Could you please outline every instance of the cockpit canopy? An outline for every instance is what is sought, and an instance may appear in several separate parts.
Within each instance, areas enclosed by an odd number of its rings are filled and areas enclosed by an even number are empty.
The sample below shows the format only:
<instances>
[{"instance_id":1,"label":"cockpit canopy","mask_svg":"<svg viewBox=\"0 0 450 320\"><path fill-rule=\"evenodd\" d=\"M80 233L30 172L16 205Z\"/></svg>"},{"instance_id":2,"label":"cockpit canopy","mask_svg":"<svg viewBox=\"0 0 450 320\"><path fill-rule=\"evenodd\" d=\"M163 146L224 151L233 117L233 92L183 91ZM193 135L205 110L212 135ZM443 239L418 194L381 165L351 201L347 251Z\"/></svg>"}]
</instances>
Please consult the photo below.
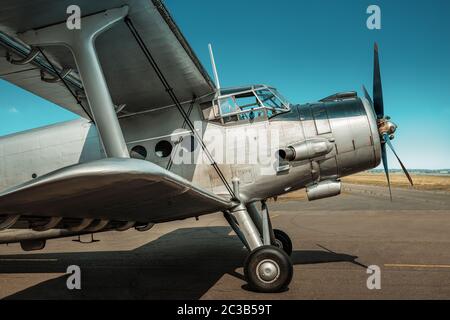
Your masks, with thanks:
<instances>
[{"instance_id":1,"label":"cockpit canopy","mask_svg":"<svg viewBox=\"0 0 450 320\"><path fill-rule=\"evenodd\" d=\"M251 122L257 120L266 120L280 113L286 112L290 110L290 105L287 101L275 88L264 85L255 85L253 86L224 89L220 90L220 95L214 100L212 106L203 110L204 115L207 120L220 122L224 124L232 122L244 121Z\"/></svg>"}]
</instances>

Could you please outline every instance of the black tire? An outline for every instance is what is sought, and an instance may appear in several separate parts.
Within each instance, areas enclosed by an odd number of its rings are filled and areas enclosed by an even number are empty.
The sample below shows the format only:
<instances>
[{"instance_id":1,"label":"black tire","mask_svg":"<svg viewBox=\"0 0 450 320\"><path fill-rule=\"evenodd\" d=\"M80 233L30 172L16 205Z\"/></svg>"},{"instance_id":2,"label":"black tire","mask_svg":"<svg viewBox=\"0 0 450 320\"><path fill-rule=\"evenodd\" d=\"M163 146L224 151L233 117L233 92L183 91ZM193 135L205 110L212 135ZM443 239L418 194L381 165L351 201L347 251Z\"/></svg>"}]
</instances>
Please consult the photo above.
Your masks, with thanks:
<instances>
[{"instance_id":1,"label":"black tire","mask_svg":"<svg viewBox=\"0 0 450 320\"><path fill-rule=\"evenodd\" d=\"M292 263L288 255L283 250L273 246L262 246L251 252L247 258L244 265L244 271L249 287L253 290L264 293L272 293L279 292L288 287L292 279L293 273L293 268Z\"/></svg>"},{"instance_id":2,"label":"black tire","mask_svg":"<svg viewBox=\"0 0 450 320\"><path fill-rule=\"evenodd\" d=\"M275 237L276 241L273 245L283 250L288 256L292 256L293 247L292 242L289 236L284 232L280 230L276 229L273 230Z\"/></svg>"}]
</instances>

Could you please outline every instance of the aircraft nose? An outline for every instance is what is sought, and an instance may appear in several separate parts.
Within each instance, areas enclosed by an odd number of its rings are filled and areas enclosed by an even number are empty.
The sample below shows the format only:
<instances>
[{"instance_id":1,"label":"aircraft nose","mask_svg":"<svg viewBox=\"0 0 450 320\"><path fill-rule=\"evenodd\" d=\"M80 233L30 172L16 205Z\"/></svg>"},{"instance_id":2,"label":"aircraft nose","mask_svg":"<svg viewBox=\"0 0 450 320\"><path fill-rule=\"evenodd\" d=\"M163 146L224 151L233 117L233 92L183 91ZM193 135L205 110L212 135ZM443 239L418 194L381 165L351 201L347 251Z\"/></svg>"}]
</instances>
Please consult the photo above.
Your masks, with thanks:
<instances>
[{"instance_id":1,"label":"aircraft nose","mask_svg":"<svg viewBox=\"0 0 450 320\"><path fill-rule=\"evenodd\" d=\"M389 132L392 136L395 133L398 127L394 122L390 121L389 120L387 124L389 131Z\"/></svg>"}]
</instances>

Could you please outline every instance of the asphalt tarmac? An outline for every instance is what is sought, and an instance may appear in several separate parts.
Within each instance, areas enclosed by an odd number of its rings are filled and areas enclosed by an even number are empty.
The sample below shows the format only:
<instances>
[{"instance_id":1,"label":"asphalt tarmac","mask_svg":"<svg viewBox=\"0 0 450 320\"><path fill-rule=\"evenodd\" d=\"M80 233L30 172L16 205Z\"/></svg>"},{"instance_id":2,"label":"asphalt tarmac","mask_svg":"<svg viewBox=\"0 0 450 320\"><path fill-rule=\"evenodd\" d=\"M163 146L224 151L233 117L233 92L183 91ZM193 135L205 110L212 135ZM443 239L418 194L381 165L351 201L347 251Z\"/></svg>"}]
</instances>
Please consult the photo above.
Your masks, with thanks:
<instances>
[{"instance_id":1,"label":"asphalt tarmac","mask_svg":"<svg viewBox=\"0 0 450 320\"><path fill-rule=\"evenodd\" d=\"M394 189L394 202L390 203L386 188L346 185L343 196L312 202L302 200L283 200L269 203L274 227L285 231L291 236L294 247L292 258L294 265L294 278L288 290L275 294L260 294L248 290L243 275L242 265L247 252L220 214L201 217L199 222L191 219L158 225L150 231L142 233L136 231L112 232L95 235L96 243L80 244L71 238L48 241L45 250L25 254L17 244L0 246L0 298L11 299L450 299L450 193ZM67 290L67 268L72 265L80 266L81 273L81 290ZM381 289L368 289L368 266L379 266ZM91 240L86 235L82 240Z\"/></svg>"}]
</instances>

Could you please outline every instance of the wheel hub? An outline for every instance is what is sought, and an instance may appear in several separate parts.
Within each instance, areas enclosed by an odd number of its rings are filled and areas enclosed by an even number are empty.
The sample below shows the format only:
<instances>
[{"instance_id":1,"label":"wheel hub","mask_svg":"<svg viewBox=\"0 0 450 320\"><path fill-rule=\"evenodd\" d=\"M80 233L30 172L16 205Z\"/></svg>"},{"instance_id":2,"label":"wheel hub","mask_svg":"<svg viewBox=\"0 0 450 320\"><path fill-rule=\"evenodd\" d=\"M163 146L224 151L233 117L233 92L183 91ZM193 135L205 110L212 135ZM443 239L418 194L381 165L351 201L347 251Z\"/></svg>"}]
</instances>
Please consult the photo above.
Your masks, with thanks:
<instances>
[{"instance_id":1,"label":"wheel hub","mask_svg":"<svg viewBox=\"0 0 450 320\"><path fill-rule=\"evenodd\" d=\"M278 278L280 274L280 269L277 263L272 260L267 259L260 262L257 267L257 275L260 280L266 283L271 283L275 282Z\"/></svg>"}]
</instances>

